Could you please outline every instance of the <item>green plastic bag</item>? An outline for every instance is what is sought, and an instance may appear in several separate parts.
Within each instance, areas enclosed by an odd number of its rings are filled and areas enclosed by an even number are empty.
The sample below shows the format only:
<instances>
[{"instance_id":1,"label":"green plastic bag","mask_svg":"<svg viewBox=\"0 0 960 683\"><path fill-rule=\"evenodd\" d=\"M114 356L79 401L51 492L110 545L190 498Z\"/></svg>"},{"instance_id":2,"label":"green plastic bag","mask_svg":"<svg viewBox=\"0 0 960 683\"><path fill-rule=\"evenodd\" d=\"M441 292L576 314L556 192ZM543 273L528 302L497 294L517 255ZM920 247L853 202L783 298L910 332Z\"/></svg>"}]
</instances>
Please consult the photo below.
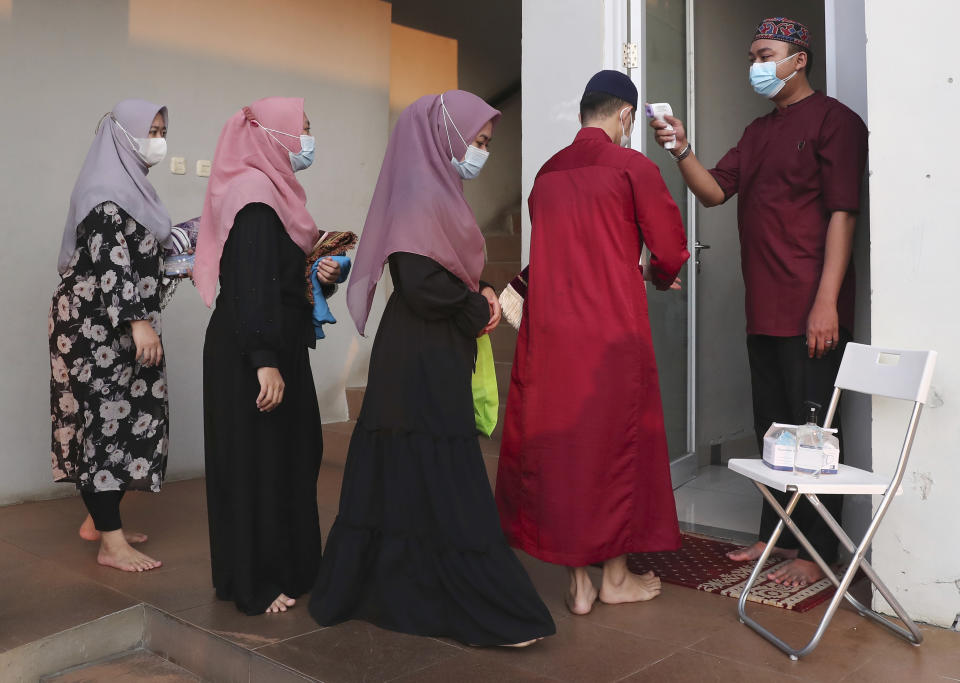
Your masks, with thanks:
<instances>
[{"instance_id":1,"label":"green plastic bag","mask_svg":"<svg viewBox=\"0 0 960 683\"><path fill-rule=\"evenodd\" d=\"M472 378L472 388L476 426L478 431L489 437L495 429L498 420L499 398L496 375L491 343L489 335L485 334L477 338L477 356L475 369Z\"/></svg>"}]
</instances>

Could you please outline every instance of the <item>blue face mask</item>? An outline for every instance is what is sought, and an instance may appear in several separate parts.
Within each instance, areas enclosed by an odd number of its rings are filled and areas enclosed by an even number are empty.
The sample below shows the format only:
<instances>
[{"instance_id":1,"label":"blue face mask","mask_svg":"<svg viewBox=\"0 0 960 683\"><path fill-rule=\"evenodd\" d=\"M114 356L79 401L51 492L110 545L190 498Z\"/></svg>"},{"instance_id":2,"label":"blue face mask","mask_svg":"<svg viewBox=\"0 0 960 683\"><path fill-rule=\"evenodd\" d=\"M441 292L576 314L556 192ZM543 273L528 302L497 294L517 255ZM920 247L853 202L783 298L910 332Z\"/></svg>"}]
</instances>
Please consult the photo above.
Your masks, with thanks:
<instances>
[{"instance_id":1,"label":"blue face mask","mask_svg":"<svg viewBox=\"0 0 960 683\"><path fill-rule=\"evenodd\" d=\"M306 169L314 162L315 140L314 136L304 135L297 136L274 129L268 128L259 123L259 121L253 121L280 145L287 150L290 158L291 166L294 172ZM301 145L301 151L298 153L294 153L273 134L275 133L289 137L299 137Z\"/></svg>"},{"instance_id":2,"label":"blue face mask","mask_svg":"<svg viewBox=\"0 0 960 683\"><path fill-rule=\"evenodd\" d=\"M800 53L798 52L788 57L776 62L765 62L755 63L750 66L749 77L752 86L757 94L769 98L773 98L779 93L789 80L799 72L795 71L785 79L780 79L776 74L777 66L795 57Z\"/></svg>"},{"instance_id":3,"label":"blue face mask","mask_svg":"<svg viewBox=\"0 0 960 683\"><path fill-rule=\"evenodd\" d=\"M476 179L489 157L489 152L480 149L472 145L467 144L446 108L441 94L441 106L451 157L450 161L460 177L465 180ZM454 125L454 129L466 148L464 159L459 161L453 152L452 144L447 121Z\"/></svg>"},{"instance_id":4,"label":"blue face mask","mask_svg":"<svg viewBox=\"0 0 960 683\"><path fill-rule=\"evenodd\" d=\"M307 135L300 135L301 148L301 152L296 154L290 153L291 164L294 171L295 172L305 169L312 165L314 160L315 144L315 137Z\"/></svg>"}]
</instances>

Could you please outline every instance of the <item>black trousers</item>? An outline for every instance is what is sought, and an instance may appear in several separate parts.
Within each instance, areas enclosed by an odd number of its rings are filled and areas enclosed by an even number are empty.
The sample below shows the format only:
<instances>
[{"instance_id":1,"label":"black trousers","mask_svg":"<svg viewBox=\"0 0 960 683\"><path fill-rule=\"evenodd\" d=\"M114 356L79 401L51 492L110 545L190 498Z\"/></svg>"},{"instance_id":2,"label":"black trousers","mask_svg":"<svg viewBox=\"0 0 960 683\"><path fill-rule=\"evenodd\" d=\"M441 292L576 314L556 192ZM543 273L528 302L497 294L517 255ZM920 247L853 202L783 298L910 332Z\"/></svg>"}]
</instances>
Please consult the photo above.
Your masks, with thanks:
<instances>
[{"instance_id":1,"label":"black trousers","mask_svg":"<svg viewBox=\"0 0 960 683\"><path fill-rule=\"evenodd\" d=\"M106 491L92 492L82 491L81 496L86 507L94 522L95 528L101 532L115 531L122 528L121 519L119 509L120 502L124 495L124 491Z\"/></svg>"},{"instance_id":2,"label":"black trousers","mask_svg":"<svg viewBox=\"0 0 960 683\"><path fill-rule=\"evenodd\" d=\"M763 437L772 422L799 424L805 422L804 402L812 401L822 405L817 418L821 426L831 397L843 352L852 335L841 328L837 347L820 358L809 358L805 336L777 337L761 335L748 335L747 344L753 399L754 428L759 449L763 449ZM836 538L823 519L805 498L801 498L792 518L820 555L829 563L836 562L838 547ZM759 538L765 542L770 536L780 518L764 500L759 533ZM800 559L812 560L791 532L785 529L776 545L788 549L799 549ZM842 496L824 496L821 500L837 521L841 521ZM838 429L841 463L843 459L843 439L838 409L831 426ZM792 494L771 491L784 507Z\"/></svg>"}]
</instances>

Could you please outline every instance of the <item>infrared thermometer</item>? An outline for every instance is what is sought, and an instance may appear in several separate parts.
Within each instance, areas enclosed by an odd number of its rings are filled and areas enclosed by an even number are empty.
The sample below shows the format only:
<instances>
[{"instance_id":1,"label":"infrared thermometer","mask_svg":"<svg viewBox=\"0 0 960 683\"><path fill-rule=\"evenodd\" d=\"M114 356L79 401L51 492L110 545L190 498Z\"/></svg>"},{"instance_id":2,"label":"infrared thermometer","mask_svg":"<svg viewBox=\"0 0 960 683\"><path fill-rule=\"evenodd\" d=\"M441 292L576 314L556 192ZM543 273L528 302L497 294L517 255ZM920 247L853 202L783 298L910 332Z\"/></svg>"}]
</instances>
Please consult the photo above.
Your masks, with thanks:
<instances>
[{"instance_id":1,"label":"infrared thermometer","mask_svg":"<svg viewBox=\"0 0 960 683\"><path fill-rule=\"evenodd\" d=\"M648 103L645 106L646 114L649 119L654 119L666 123L665 116L673 116L673 112L670 103L656 103L652 104ZM675 149L676 143L675 139L672 141L664 143L663 147L667 150ZM666 130L673 131L673 127L668 123Z\"/></svg>"}]
</instances>

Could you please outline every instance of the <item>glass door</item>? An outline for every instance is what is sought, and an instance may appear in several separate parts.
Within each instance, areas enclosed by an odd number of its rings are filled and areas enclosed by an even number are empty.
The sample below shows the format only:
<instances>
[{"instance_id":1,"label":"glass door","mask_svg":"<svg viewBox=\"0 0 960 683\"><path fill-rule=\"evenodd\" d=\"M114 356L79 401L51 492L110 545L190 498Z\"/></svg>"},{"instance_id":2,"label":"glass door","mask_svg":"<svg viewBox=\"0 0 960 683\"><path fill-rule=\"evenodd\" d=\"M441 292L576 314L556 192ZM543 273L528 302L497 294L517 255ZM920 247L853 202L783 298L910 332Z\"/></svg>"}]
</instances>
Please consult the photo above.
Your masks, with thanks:
<instances>
[{"instance_id":1,"label":"glass door","mask_svg":"<svg viewBox=\"0 0 960 683\"><path fill-rule=\"evenodd\" d=\"M643 117L643 102L670 104L675 115L685 122L689 136L693 134L693 95L692 68L688 46L692 40L692 0L628 0L629 42L638 45L638 67L630 70L641 91L641 102L634 142L660 169L665 182L680 210L687 232L690 254L695 254L695 208L673 158L655 142L653 132ZM682 290L662 292L648 286L648 306L658 369L674 489L694 478L697 471L694 428L695 392L695 321L694 308L696 280L695 255L681 270Z\"/></svg>"}]
</instances>

